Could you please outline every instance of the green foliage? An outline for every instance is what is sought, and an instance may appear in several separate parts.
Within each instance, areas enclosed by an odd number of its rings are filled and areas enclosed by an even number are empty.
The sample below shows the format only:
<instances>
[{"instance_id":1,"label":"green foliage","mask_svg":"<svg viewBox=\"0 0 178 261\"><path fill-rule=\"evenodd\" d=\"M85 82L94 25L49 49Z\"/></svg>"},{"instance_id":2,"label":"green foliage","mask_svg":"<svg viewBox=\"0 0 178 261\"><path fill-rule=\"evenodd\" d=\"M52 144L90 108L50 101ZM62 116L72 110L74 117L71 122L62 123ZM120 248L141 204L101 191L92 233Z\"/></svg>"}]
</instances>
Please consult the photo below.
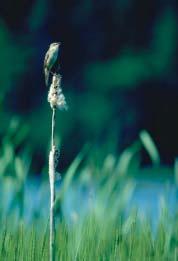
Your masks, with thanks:
<instances>
[{"instance_id":1,"label":"green foliage","mask_svg":"<svg viewBox=\"0 0 178 261\"><path fill-rule=\"evenodd\" d=\"M117 165L117 169L120 174L123 175L127 174L136 170L138 169L139 161L139 154L141 149L141 145L139 141L137 141L129 147L124 150L121 155L119 159L119 161ZM133 166L134 164L135 166ZM136 169L135 168L136 166Z\"/></svg>"},{"instance_id":2,"label":"green foliage","mask_svg":"<svg viewBox=\"0 0 178 261\"><path fill-rule=\"evenodd\" d=\"M71 183L74 176L75 175L78 168L85 155L86 151L86 147L84 147L84 148L77 156L68 169L65 175L65 177L61 188L58 196L61 200L62 199L66 193L67 190Z\"/></svg>"},{"instance_id":3,"label":"green foliage","mask_svg":"<svg viewBox=\"0 0 178 261\"><path fill-rule=\"evenodd\" d=\"M140 139L144 147L148 153L153 163L153 164L158 165L160 164L160 158L158 150L153 140L150 135L147 131L143 130L140 134Z\"/></svg>"},{"instance_id":4,"label":"green foliage","mask_svg":"<svg viewBox=\"0 0 178 261\"><path fill-rule=\"evenodd\" d=\"M88 217L83 224L79 225L68 226L64 223L59 224L56 231L57 237L56 245L55 246L56 260L137 260L175 260L178 258L176 249L178 240L178 225L176 221L173 222L174 228L168 237L164 223L160 225L153 238L149 223L139 223L136 216L132 215L124 223L112 224L105 223L105 220L99 222L92 216ZM48 241L48 234L42 230L36 230L34 226L27 228L22 225L20 225L18 229L11 231L5 226L0 236L0 259L5 260L30 260L49 260Z\"/></svg>"},{"instance_id":5,"label":"green foliage","mask_svg":"<svg viewBox=\"0 0 178 261\"><path fill-rule=\"evenodd\" d=\"M153 233L151 225L148 220L142 221L134 208L127 216L124 216L124 211L128 202L132 196L135 189L135 183L131 175L138 171L140 164L140 153L143 144L149 153L150 157L154 156L156 148L151 138L147 132L143 131L140 138L123 152L119 158L112 154L106 155L103 160L99 154L96 159L91 146L85 146L69 167L62 181L60 189L57 193L56 206L56 217L60 212L60 220L57 224L57 228L56 232L57 238L55 248L56 260L148 260L171 260L177 256L176 248L178 243L178 225L176 217L170 217L165 207L165 202L162 201L162 217L158 223L157 230ZM10 138L16 137L12 133L7 135L5 149L7 155L12 155L6 165L11 165L11 171L8 176L12 180L13 191L9 191L1 196L6 202L6 197L10 192L13 196L8 209L6 221L4 221L4 210L0 209L0 223L1 227L0 240L0 259L5 260L49 260L49 232L48 216L41 218L41 210L38 208L38 219L34 212L29 222L25 222L25 212L28 207L28 203L24 206L25 190L25 185L30 165L30 155L24 151L16 155L14 151L14 147L10 142ZM65 197L70 194L70 189L75 183L93 190L85 204L88 205L88 211L83 215L75 208L67 219L71 222L66 222L63 211ZM44 183L42 179L39 190L43 203L47 203L42 190ZM4 188L7 183L6 170L1 177ZM3 156L2 160L6 162L8 157ZM97 158L99 164L94 164ZM18 209L18 216L15 211Z\"/></svg>"},{"instance_id":6,"label":"green foliage","mask_svg":"<svg viewBox=\"0 0 178 261\"><path fill-rule=\"evenodd\" d=\"M137 216L137 211L133 210L128 216L124 218L124 210L136 187L133 177L139 171L141 159L141 149L145 149L154 165L158 166L160 162L160 157L156 146L149 133L144 130L135 141L118 156L115 152L108 154L102 149L96 150L85 148L79 153L63 175L62 182L56 198L56 216L60 212L62 220L57 225L56 260L174 260L178 260L178 225L176 217L171 219L166 211L164 199L162 203L162 218L158 225L157 230L154 234L148 220L141 222ZM0 19L0 48L1 52L0 67L0 112L1 116L0 143L0 193L2 201L0 208L0 223L1 227L0 240L0 260L49 260L48 243L49 239L47 219L41 218L42 209L38 209L28 223L25 219L25 213L29 207L28 202L25 206L26 191L25 187L30 169L32 156L27 151L27 143L38 147L40 154L45 155L41 147L45 147L49 131L49 121L47 105L42 106L39 101L39 107L35 114L33 106L38 98L30 96L36 94L31 88L25 89L32 101L29 115L25 115L23 120L12 118L13 111L6 107L6 103L23 99L24 90L19 95L17 82L28 73L33 74L40 57L36 57L37 52L41 53L42 39L47 40L45 35L40 35L40 29L46 25L48 14L49 1L36 0L33 5L26 21L31 34L27 36L13 33L4 22ZM106 52L108 58L104 60L84 61L83 70L79 71L81 75L83 87L81 92L71 89L72 81L66 86L66 90L70 90L71 106L68 114L60 115L59 126L61 136L68 140L69 150L82 134L84 139L98 136L115 128L113 122L117 122L116 131L124 126L122 120L118 121L118 113L120 104L126 106L130 105L118 94L120 90L128 90L141 86L143 82L156 79L168 72L174 61L177 39L177 19L173 10L167 9L156 19L151 41L144 47L135 48L132 43L126 43L118 47L114 57L102 47L114 44L112 39L106 39L102 36L102 46L98 53ZM66 225L63 214L63 207L66 195L70 195L70 189L72 185L79 185L91 190L86 203L88 210L83 217L80 212L74 209L73 213L69 216L70 225ZM87 39L83 29L88 18L93 17L93 12L96 12L94 4L87 0L73 7L75 13L70 12L73 23L72 29L78 38L83 37ZM129 1L117 1L117 18L113 9L112 20L117 23L118 12L125 17L123 9L129 7ZM41 179L39 191L41 202L47 206L45 181ZM70 47L71 51L69 60L74 61L75 69L82 62L72 58L73 46L70 42L65 45ZM118 136L104 143L111 143L116 147ZM13 98L8 96L8 91L16 88ZM70 39L63 29L61 34L65 40ZM178 165L176 161L175 168L176 180L178 180ZM116 30L111 23L108 27L107 38L110 34L110 28ZM28 44L33 43L41 45L31 49ZM91 41L90 47L92 51L96 41ZM52 36L54 24L48 29ZM117 90L117 100L111 99ZM55 13L53 21L57 21L58 13ZM97 24L95 34L101 29ZM76 75L66 72L75 79ZM66 68L73 68L64 62ZM39 120L44 129L39 128ZM53 36L58 35L59 27ZM39 87L32 82L34 89ZM71 135L72 131L78 137ZM35 58L31 64L31 57ZM78 131L76 134L76 122ZM28 142L24 142L28 136ZM7 216L5 222L3 216ZM140 38L138 35L133 37ZM31 130L29 134L29 125ZM42 64L39 75L42 69Z\"/></svg>"},{"instance_id":7,"label":"green foliage","mask_svg":"<svg viewBox=\"0 0 178 261\"><path fill-rule=\"evenodd\" d=\"M95 64L91 64L86 68L85 75L88 86L106 91L110 89L120 88L121 89L133 88L148 79L152 79L154 76L158 77L167 71L173 60L173 56L176 50L177 35L176 26L176 18L173 10L169 9L162 13L162 17L158 17L155 27L153 40L149 43L148 50L140 50L140 52L135 52L132 47L128 48L123 48L122 52L118 56L113 59L102 62L96 62Z\"/></svg>"}]
</instances>

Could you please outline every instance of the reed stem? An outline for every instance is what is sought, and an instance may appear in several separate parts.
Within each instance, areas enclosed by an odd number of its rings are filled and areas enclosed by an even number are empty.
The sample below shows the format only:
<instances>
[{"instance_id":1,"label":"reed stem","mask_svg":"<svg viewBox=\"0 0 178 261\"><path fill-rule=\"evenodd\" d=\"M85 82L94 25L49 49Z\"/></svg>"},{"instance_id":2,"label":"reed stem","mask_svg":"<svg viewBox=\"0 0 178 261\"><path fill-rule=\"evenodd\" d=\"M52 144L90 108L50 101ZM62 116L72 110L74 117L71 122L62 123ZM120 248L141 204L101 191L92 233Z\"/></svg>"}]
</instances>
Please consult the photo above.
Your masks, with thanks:
<instances>
[{"instance_id":1,"label":"reed stem","mask_svg":"<svg viewBox=\"0 0 178 261\"><path fill-rule=\"evenodd\" d=\"M49 244L50 254L50 261L55 261L55 215L54 211L55 197L55 149L56 151L55 144L55 140L54 136L55 132L55 122L56 110L54 107L52 110L52 125L51 144L51 149L49 157L49 172L50 190L50 239Z\"/></svg>"}]
</instances>

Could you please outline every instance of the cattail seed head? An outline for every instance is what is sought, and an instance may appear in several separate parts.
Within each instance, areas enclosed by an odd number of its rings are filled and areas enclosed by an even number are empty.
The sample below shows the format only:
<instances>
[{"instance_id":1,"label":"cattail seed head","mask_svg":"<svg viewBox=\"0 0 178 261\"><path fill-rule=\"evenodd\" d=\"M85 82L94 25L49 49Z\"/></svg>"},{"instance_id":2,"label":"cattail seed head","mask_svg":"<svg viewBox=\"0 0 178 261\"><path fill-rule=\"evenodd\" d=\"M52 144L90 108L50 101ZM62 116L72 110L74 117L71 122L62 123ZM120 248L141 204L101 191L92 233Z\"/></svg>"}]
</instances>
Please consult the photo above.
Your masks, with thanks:
<instances>
[{"instance_id":1,"label":"cattail seed head","mask_svg":"<svg viewBox=\"0 0 178 261\"><path fill-rule=\"evenodd\" d=\"M64 94L63 94L61 86L61 76L58 74L54 74L52 80L51 86L50 87L48 95L48 101L50 104L51 108L57 108L61 110L65 110L67 109L67 105Z\"/></svg>"}]
</instances>

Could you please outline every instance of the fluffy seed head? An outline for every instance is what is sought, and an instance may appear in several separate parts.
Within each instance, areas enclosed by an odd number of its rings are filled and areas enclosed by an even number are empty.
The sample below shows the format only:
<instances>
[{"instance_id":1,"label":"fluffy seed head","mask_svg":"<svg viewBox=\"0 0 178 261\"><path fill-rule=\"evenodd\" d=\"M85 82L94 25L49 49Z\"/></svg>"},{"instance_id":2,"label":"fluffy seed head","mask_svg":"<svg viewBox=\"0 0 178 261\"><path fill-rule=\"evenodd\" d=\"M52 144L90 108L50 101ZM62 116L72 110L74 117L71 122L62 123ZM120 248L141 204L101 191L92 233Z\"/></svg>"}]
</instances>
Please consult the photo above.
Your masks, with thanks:
<instances>
[{"instance_id":1,"label":"fluffy seed head","mask_svg":"<svg viewBox=\"0 0 178 261\"><path fill-rule=\"evenodd\" d=\"M54 74L53 76L52 83L50 87L50 89L48 95L48 101L50 104L52 109L53 108L57 108L61 110L67 109L67 105L64 94L62 93L61 82L61 76L58 74Z\"/></svg>"}]
</instances>

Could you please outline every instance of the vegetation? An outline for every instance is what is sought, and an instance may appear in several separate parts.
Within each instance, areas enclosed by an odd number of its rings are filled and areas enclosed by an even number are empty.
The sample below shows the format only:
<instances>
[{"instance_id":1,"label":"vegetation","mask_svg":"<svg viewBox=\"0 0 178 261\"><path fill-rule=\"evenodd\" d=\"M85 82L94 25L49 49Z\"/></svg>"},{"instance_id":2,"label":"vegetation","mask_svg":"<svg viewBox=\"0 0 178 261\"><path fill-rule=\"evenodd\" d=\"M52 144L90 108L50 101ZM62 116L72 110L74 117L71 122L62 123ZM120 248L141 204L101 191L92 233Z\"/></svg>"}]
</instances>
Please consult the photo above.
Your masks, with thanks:
<instances>
[{"instance_id":1,"label":"vegetation","mask_svg":"<svg viewBox=\"0 0 178 261\"><path fill-rule=\"evenodd\" d=\"M137 218L133 215L123 222L119 218L117 224L107 222L107 216L101 223L93 217L88 218L83 224L77 224L68 226L63 223L58 225L57 234L57 239L55 249L56 260L124 260L177 260L178 256L177 250L178 238L178 222L172 223L173 227L167 232L167 225L160 222L157 230L153 235L150 225L147 223L138 224ZM22 225L17 228L19 229L9 230L7 221L0 238L0 256L1 260L31 260L49 260L48 236L46 233L46 228L39 231L36 230L37 223L32 227L27 229Z\"/></svg>"},{"instance_id":2,"label":"vegetation","mask_svg":"<svg viewBox=\"0 0 178 261\"><path fill-rule=\"evenodd\" d=\"M177 250L178 242L178 224L176 211L170 214L163 203L161 215L156 217L156 221L151 218L141 216L134 205L128 209L128 203L132 197L136 186L134 177L140 169L140 157L142 149L146 149L156 169L158 168L160 160L158 152L149 134L145 131L140 133L140 138L124 151L119 158L112 154L106 155L103 159L97 149L88 145L83 148L83 149L70 165L62 179L56 183L56 200L55 204L56 226L56 235L55 252L56 260L173 260L177 260L178 256ZM6 166L6 170L1 178L1 197L5 203L1 205L0 220L1 227L0 244L0 259L5 260L49 260L49 198L46 184L46 178L40 180L40 184L38 183L36 192L31 193L29 199L25 199L29 191L29 187L31 180L28 176L30 156L25 151L18 155L6 159L6 153L3 154L3 166ZM73 197L71 188L82 191L77 198L78 208L75 203L67 212L65 202L67 197ZM3 151L9 151L13 155L13 149L7 142ZM29 202L32 201L34 208L32 209ZM12 171L7 175L8 169Z\"/></svg>"},{"instance_id":3,"label":"vegetation","mask_svg":"<svg viewBox=\"0 0 178 261\"><path fill-rule=\"evenodd\" d=\"M99 1L84 0L80 1L49 1L35 0L24 5L24 0L14 0L14 9L7 0L1 5L0 20L0 47L1 51L0 68L0 115L1 119L0 136L0 233L0 260L49 260L50 219L49 212L50 189L48 183L48 154L51 147L49 136L51 126L50 113L46 100L46 92L42 71L43 59L48 45L53 41L61 41L61 54L60 58L62 81L69 107L68 113L58 113L56 123L56 132L55 147L61 149L58 173L55 178L55 189L56 195L53 211L56 223L56 233L55 252L56 260L174 260L178 260L178 220L177 216L178 156L177 91L178 78L176 61L178 36L177 29L177 6L175 1L161 3L157 0ZM158 207L162 211L152 216L145 208L142 214L132 200L136 192L139 178L146 183L149 178L158 191L158 181L164 183ZM171 209L168 193L171 185L175 191L174 204ZM147 164L151 165L148 176L139 174ZM52 92L49 92L48 101L52 101ZM65 105L64 97L57 103ZM164 175L168 168L169 174ZM62 92L59 87L58 94ZM175 159L174 169L172 166Z\"/></svg>"}]
</instances>

